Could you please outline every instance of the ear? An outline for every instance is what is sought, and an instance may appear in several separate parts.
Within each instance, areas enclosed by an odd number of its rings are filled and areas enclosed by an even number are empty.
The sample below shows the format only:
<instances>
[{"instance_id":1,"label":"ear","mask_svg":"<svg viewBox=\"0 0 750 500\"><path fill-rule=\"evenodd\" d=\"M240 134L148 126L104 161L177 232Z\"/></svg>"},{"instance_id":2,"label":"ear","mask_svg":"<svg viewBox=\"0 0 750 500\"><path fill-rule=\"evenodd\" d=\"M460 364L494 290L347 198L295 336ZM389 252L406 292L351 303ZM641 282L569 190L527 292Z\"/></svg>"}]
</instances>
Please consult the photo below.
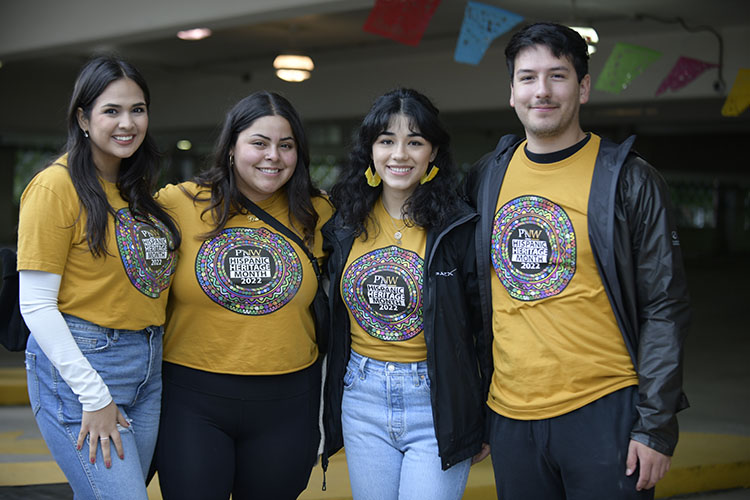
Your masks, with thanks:
<instances>
[{"instance_id":1,"label":"ear","mask_svg":"<svg viewBox=\"0 0 750 500\"><path fill-rule=\"evenodd\" d=\"M82 131L86 131L86 133L89 129L89 120L84 116L84 112L82 108L78 106L77 113L77 119L79 126L80 127Z\"/></svg>"},{"instance_id":2,"label":"ear","mask_svg":"<svg viewBox=\"0 0 750 500\"><path fill-rule=\"evenodd\" d=\"M435 159L438 153L439 149L438 147L433 147L429 162L433 162Z\"/></svg>"},{"instance_id":3,"label":"ear","mask_svg":"<svg viewBox=\"0 0 750 500\"><path fill-rule=\"evenodd\" d=\"M590 93L591 79L590 74L586 74L581 81L579 85L579 96L580 94L579 100L580 104L585 104L589 99Z\"/></svg>"},{"instance_id":4,"label":"ear","mask_svg":"<svg viewBox=\"0 0 750 500\"><path fill-rule=\"evenodd\" d=\"M512 81L510 83L510 95L509 102L510 106L514 108L514 89Z\"/></svg>"}]
</instances>

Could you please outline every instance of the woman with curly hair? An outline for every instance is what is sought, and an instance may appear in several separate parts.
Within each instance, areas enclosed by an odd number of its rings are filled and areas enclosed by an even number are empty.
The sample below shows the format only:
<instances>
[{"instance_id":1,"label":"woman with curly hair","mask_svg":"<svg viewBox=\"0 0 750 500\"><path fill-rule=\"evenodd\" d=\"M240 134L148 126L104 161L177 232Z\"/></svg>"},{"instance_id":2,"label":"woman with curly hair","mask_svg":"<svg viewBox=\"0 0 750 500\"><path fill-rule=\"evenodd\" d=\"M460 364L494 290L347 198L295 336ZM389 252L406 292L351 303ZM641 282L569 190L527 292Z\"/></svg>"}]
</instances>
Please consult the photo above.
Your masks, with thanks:
<instances>
[{"instance_id":1,"label":"woman with curly hair","mask_svg":"<svg viewBox=\"0 0 750 500\"><path fill-rule=\"evenodd\" d=\"M323 259L320 228L333 212L327 200L312 185L309 172L310 157L305 132L293 104L276 93L259 91L239 101L228 113L216 145L212 165L192 181L163 188L157 198L176 216L184 236L167 313L164 349L164 394L157 458L160 486L165 500L250 499L295 499L305 489L321 443L319 427L321 368L318 358L324 349L326 331L317 328L311 308L318 289L317 259Z\"/></svg>"},{"instance_id":2,"label":"woman with curly hair","mask_svg":"<svg viewBox=\"0 0 750 500\"><path fill-rule=\"evenodd\" d=\"M488 339L482 339L473 247L475 213L457 197L450 140L431 101L412 89L397 89L378 98L359 127L346 169L330 194L337 213L322 229L329 258L331 313L331 339L326 386L326 448L328 456L344 444L354 499L458 499L462 497L472 460L479 461L489 453L483 443L485 396L489 370Z\"/></svg>"}]
</instances>

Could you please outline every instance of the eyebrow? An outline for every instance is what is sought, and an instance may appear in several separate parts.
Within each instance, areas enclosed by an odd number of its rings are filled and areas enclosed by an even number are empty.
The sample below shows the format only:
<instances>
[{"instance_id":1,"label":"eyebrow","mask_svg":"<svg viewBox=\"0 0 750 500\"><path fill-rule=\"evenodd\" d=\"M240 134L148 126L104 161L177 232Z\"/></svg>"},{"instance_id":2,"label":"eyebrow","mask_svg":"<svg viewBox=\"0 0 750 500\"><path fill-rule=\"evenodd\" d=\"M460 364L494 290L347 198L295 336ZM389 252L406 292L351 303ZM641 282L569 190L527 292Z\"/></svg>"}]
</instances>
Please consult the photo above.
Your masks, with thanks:
<instances>
[{"instance_id":1,"label":"eyebrow","mask_svg":"<svg viewBox=\"0 0 750 500\"><path fill-rule=\"evenodd\" d=\"M106 107L117 108L122 108L123 106L119 104L111 103L106 103L101 105L102 108ZM143 106L147 106L145 102L139 102L131 105L131 107Z\"/></svg>"},{"instance_id":2,"label":"eyebrow","mask_svg":"<svg viewBox=\"0 0 750 500\"><path fill-rule=\"evenodd\" d=\"M407 135L409 137L418 137L425 138L423 134L415 132L412 132ZM386 130L382 132L378 135L383 135L392 136L396 134L387 130Z\"/></svg>"},{"instance_id":3,"label":"eyebrow","mask_svg":"<svg viewBox=\"0 0 750 500\"><path fill-rule=\"evenodd\" d=\"M550 68L546 68L546 71L551 72L557 71L561 71L570 72L570 68L566 66L555 66ZM516 70L516 73L537 73L541 71L529 68L520 68Z\"/></svg>"},{"instance_id":4,"label":"eyebrow","mask_svg":"<svg viewBox=\"0 0 750 500\"><path fill-rule=\"evenodd\" d=\"M260 137L266 140L271 141L271 138L260 133L256 133L251 135L254 137ZM280 138L280 141L285 141L289 140L294 141L294 137L293 136L290 136L286 137Z\"/></svg>"}]
</instances>

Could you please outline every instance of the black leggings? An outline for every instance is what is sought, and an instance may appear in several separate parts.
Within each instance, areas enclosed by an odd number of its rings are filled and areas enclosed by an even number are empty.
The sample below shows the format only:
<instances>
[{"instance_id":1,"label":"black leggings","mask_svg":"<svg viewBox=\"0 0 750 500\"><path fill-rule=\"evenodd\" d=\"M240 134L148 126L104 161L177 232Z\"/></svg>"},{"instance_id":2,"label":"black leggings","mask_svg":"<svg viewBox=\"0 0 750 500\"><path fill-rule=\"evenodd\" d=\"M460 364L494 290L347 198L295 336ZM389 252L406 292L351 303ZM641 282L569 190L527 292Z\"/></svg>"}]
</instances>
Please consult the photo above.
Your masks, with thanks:
<instances>
[{"instance_id":1,"label":"black leggings","mask_svg":"<svg viewBox=\"0 0 750 500\"><path fill-rule=\"evenodd\" d=\"M268 376L244 376L210 373L169 363L163 365L163 388L162 409L156 459L161 490L164 500L227 500L231 492L233 500L268 499L296 499L306 487L315 461L320 438L318 420L321 375L319 362L303 370L289 374Z\"/></svg>"}]
</instances>

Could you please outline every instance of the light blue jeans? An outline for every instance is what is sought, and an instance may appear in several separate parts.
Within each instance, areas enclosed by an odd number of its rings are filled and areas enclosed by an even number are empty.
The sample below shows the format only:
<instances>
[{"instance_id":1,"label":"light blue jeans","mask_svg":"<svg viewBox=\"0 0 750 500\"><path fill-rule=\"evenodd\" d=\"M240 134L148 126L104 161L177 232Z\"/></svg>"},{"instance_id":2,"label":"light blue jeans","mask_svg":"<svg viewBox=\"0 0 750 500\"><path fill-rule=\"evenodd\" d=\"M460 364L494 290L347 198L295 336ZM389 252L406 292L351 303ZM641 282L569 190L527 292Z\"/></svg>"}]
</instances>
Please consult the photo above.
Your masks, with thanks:
<instances>
[{"instance_id":1,"label":"light blue jeans","mask_svg":"<svg viewBox=\"0 0 750 500\"><path fill-rule=\"evenodd\" d=\"M92 366L101 376L118 407L130 424L129 429L119 426L125 459L119 459L113 445L111 468L105 468L100 445L98 446L95 465L89 462L88 438L81 450L75 450L82 419L82 407L75 395L42 351L32 334L29 338L26 353L27 382L31 406L40 430L53 457L66 476L77 500L90 499L148 500L145 481L152 457L158 432L161 398L162 327L151 327L138 331L109 329L69 315L64 315L73 337Z\"/></svg>"},{"instance_id":2,"label":"light blue jeans","mask_svg":"<svg viewBox=\"0 0 750 500\"><path fill-rule=\"evenodd\" d=\"M467 482L470 466L470 459L460 462L446 471L442 470L434 427L430 395L430 384L426 362L408 363L384 362L362 356L352 350L345 376L342 409L343 437L352 491L354 500L457 500L461 498Z\"/></svg>"}]
</instances>

